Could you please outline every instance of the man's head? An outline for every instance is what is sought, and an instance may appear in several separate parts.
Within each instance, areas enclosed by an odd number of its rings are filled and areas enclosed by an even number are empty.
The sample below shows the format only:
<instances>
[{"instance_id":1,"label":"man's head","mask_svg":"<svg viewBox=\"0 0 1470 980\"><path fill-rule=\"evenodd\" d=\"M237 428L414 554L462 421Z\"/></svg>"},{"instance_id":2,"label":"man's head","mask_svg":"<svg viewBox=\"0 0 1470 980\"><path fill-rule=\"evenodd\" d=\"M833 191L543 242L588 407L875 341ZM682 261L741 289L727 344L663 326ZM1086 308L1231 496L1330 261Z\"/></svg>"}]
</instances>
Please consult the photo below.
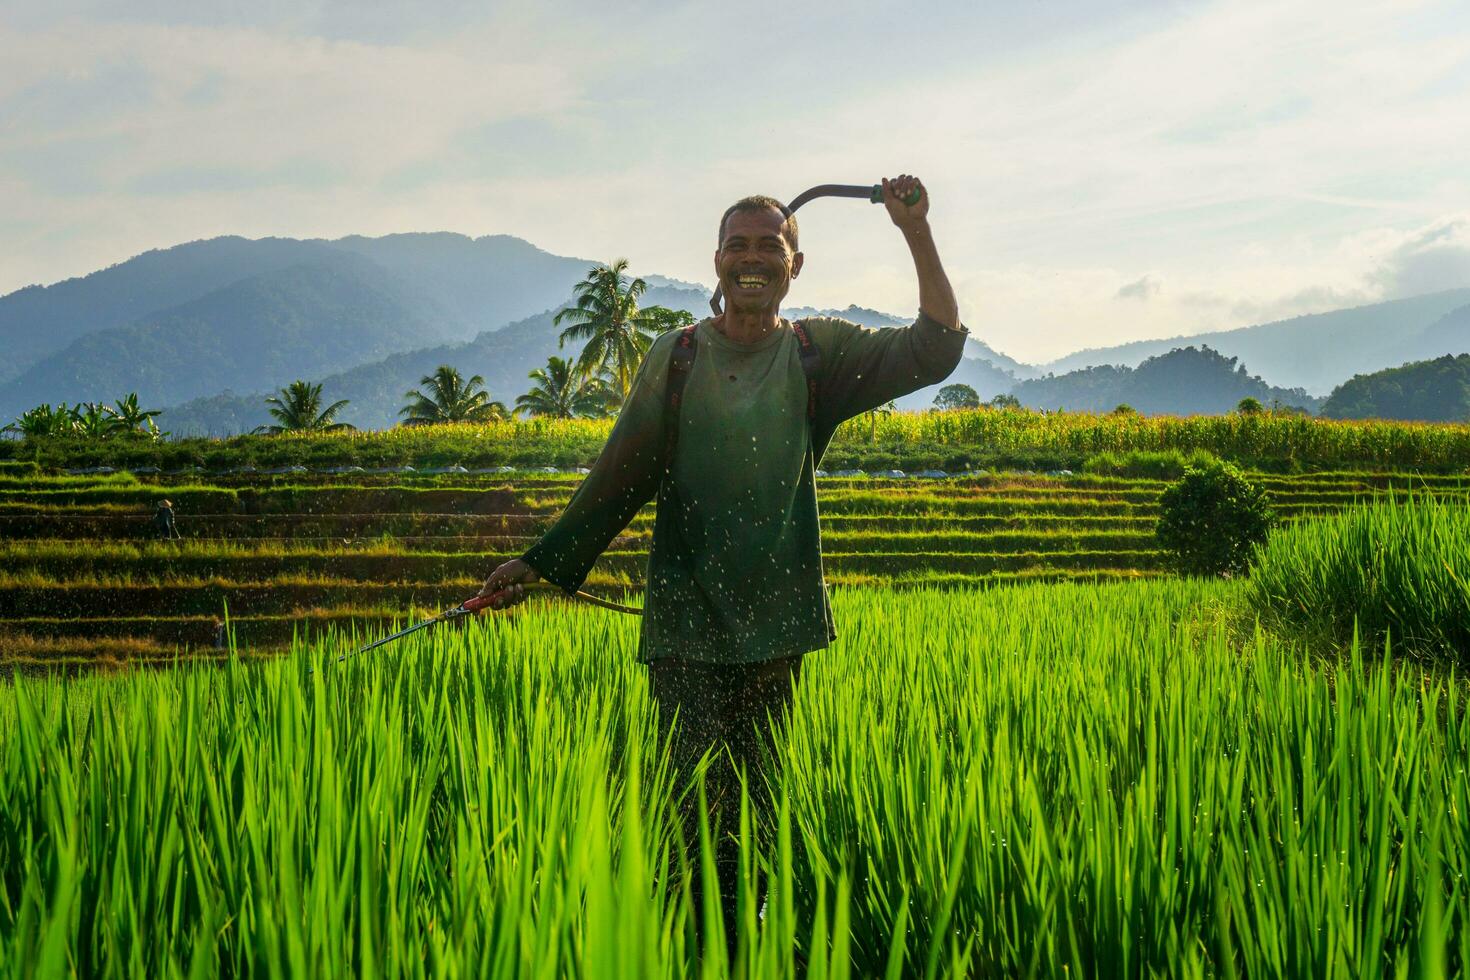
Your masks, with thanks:
<instances>
[{"instance_id":1,"label":"man's head","mask_svg":"<svg viewBox=\"0 0 1470 980\"><path fill-rule=\"evenodd\" d=\"M797 226L795 216L779 201L764 195L743 198L727 210L721 220L715 267L723 293L732 311L740 313L776 312L803 264L803 255L797 249Z\"/></svg>"}]
</instances>

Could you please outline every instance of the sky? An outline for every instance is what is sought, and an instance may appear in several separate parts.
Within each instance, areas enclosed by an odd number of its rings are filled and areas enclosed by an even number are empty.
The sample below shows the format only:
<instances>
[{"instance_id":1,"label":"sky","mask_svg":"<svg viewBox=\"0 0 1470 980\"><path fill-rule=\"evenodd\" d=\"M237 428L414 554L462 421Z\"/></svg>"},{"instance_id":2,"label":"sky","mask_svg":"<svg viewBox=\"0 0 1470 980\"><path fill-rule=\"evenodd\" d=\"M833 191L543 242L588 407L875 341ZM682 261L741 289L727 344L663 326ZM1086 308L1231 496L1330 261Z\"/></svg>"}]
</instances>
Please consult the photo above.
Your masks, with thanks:
<instances>
[{"instance_id":1,"label":"sky","mask_svg":"<svg viewBox=\"0 0 1470 980\"><path fill-rule=\"evenodd\" d=\"M717 219L729 202L752 192L788 199L815 183L869 183L904 172L920 176L931 194L930 223L967 327L996 350L1035 362L1087 347L1221 329L1470 284L1470 5L1461 0L969 0L955 4L566 2L517 3L144 0L0 0L0 293L89 273L146 250L219 235L317 237L436 230L519 236L550 252L604 261L626 256L635 271L711 283ZM905 244L881 208L853 200L824 200L799 212L805 266L788 303L915 313L918 290Z\"/></svg>"}]
</instances>

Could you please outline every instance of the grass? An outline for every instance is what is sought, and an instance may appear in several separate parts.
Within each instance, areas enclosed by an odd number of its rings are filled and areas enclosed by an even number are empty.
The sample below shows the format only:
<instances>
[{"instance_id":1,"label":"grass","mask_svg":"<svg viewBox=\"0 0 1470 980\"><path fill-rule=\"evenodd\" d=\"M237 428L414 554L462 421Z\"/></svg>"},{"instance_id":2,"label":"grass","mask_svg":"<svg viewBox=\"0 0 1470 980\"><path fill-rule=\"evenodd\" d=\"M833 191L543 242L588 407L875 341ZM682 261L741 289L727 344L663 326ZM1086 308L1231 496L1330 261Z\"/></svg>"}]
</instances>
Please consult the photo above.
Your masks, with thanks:
<instances>
[{"instance_id":1,"label":"grass","mask_svg":"<svg viewBox=\"0 0 1470 980\"><path fill-rule=\"evenodd\" d=\"M1250 608L1271 628L1319 647L1345 644L1358 632L1373 646L1392 638L1403 648L1470 666L1470 511L1464 506L1420 496L1386 499L1330 516L1300 522L1273 535L1258 552L1249 581Z\"/></svg>"},{"instance_id":2,"label":"grass","mask_svg":"<svg viewBox=\"0 0 1470 980\"><path fill-rule=\"evenodd\" d=\"M1264 634L1239 643L1204 610L1234 600L1233 587L1174 581L1117 586L1035 586L985 591L836 590L839 642L808 660L780 752L779 813L744 832L746 886L770 892L764 921L745 902L735 976L796 977L798 949L816 976L1450 976L1470 964L1466 870L1470 862L1470 728L1463 684L1350 652L1342 664L1305 663ZM416 637L337 668L319 669L343 647L341 639L317 638L278 661L71 678L19 678L1 692L0 815L0 959L45 975L684 976L696 968L671 806L687 775L666 769L629 619L563 603ZM702 976L727 973L713 952Z\"/></svg>"}]
</instances>

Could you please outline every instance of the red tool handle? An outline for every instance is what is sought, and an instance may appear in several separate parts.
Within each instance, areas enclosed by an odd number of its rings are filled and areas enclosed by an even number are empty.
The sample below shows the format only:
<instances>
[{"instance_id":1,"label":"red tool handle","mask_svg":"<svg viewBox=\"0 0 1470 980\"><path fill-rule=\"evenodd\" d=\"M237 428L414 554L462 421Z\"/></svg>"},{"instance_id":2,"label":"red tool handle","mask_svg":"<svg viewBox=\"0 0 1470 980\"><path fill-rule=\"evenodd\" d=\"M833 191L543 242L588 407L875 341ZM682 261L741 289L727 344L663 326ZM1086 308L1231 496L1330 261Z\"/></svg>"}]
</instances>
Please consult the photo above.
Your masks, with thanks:
<instances>
[{"instance_id":1,"label":"red tool handle","mask_svg":"<svg viewBox=\"0 0 1470 980\"><path fill-rule=\"evenodd\" d=\"M492 607L493 603L509 594L510 588L504 588L485 596L476 596L462 603L461 608L468 613L477 613L482 609Z\"/></svg>"}]
</instances>

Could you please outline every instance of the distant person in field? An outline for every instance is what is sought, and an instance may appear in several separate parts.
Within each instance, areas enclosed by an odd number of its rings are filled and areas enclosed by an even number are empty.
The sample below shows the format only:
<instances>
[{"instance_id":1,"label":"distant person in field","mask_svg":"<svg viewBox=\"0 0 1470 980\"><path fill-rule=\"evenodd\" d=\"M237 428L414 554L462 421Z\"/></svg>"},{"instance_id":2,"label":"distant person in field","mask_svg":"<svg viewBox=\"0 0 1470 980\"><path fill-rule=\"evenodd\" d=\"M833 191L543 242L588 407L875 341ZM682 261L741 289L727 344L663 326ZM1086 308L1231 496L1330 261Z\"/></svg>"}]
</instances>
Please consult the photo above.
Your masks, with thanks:
<instances>
[{"instance_id":1,"label":"distant person in field","mask_svg":"<svg viewBox=\"0 0 1470 980\"><path fill-rule=\"evenodd\" d=\"M171 502L166 498L159 502L151 523L155 533L159 539L166 540L177 539L181 537L177 529L175 515Z\"/></svg>"},{"instance_id":2,"label":"distant person in field","mask_svg":"<svg viewBox=\"0 0 1470 980\"><path fill-rule=\"evenodd\" d=\"M666 735L675 714L674 759L686 774L710 746L723 747L707 775L708 803L721 825L717 854L722 904L733 936L736 889L739 767L746 767L757 816L768 809L760 758L793 696L804 653L825 647L837 636L823 576L814 472L839 422L946 379L958 364L967 335L928 224L929 198L917 178L906 175L883 182L886 211L909 247L917 272L920 314L910 327L874 330L835 318L815 317L793 323L779 315L780 304L803 267L796 220L783 204L766 196L747 197L728 208L720 222L714 268L728 305L722 314L657 337L642 363L605 448L557 521L528 551L493 570L480 594L511 587L507 606L525 598L523 585L545 579L572 594L582 585L596 559L649 499L658 498L639 650ZM697 856L697 813L685 812L686 831ZM922 195L913 206L902 202L916 188Z\"/></svg>"}]
</instances>

